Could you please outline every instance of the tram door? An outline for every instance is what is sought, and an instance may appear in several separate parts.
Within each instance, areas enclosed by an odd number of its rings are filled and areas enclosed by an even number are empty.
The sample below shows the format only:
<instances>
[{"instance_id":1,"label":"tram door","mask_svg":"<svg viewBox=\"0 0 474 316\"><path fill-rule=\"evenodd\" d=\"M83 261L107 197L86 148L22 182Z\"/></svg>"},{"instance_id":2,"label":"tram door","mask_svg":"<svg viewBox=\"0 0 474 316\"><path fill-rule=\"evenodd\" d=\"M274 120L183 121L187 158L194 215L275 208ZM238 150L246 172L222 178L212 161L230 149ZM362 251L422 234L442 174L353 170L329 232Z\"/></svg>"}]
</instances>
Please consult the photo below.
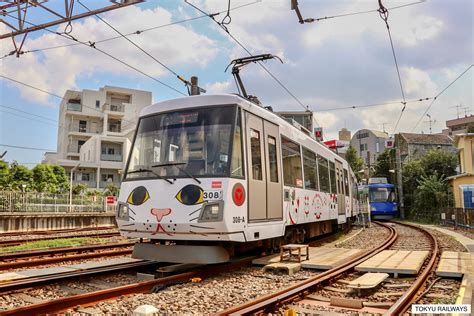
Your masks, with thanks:
<instances>
[{"instance_id":1,"label":"tram door","mask_svg":"<svg viewBox=\"0 0 474 316\"><path fill-rule=\"evenodd\" d=\"M246 120L248 169L248 189L249 221L260 221L276 219L281 219L283 214L282 197L282 186L281 167L279 166L281 153L278 126L264 120L245 111Z\"/></svg>"},{"instance_id":2,"label":"tram door","mask_svg":"<svg viewBox=\"0 0 474 316\"><path fill-rule=\"evenodd\" d=\"M344 183L343 168L342 163L337 160L335 161L336 175L337 190L338 196L337 194L338 208L338 222L340 223L345 222L346 213L345 210L345 200Z\"/></svg>"}]
</instances>

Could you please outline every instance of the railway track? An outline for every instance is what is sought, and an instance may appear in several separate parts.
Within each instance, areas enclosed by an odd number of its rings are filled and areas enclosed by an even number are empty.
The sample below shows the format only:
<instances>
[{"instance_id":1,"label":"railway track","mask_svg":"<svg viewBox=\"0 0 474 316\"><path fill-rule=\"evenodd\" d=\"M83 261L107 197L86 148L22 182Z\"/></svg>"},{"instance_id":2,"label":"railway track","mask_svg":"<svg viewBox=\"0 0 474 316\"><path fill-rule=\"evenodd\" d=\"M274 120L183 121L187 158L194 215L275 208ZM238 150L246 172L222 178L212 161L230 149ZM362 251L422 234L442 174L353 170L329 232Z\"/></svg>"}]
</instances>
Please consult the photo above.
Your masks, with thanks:
<instances>
[{"instance_id":1,"label":"railway track","mask_svg":"<svg viewBox=\"0 0 474 316\"><path fill-rule=\"evenodd\" d=\"M94 233L90 233L78 235L56 236L36 238L10 239L12 240L0 240L0 247L13 246L19 245L24 243L36 241L41 240L51 240L64 238L87 237L107 238L110 237L120 236L120 232L92 232Z\"/></svg>"},{"instance_id":2,"label":"railway track","mask_svg":"<svg viewBox=\"0 0 474 316\"><path fill-rule=\"evenodd\" d=\"M278 292L267 295L237 306L235 306L220 312L218 315L232 315L251 314L273 310L284 303L303 298L308 293L325 282L329 281L353 269L355 266L385 249L394 243L397 238L397 231L392 227L382 223L378 223L390 231L389 237L374 249L372 249L365 251L360 255L332 269L326 271L314 277L284 289Z\"/></svg>"},{"instance_id":3,"label":"railway track","mask_svg":"<svg viewBox=\"0 0 474 316\"><path fill-rule=\"evenodd\" d=\"M75 247L58 248L10 253L0 255L0 271L1 271L23 267L31 267L61 262L113 256L127 255L132 253L132 249L130 247L136 243L130 242L124 243L116 243L95 245ZM112 248L119 248L109 251L102 251Z\"/></svg>"},{"instance_id":4,"label":"railway track","mask_svg":"<svg viewBox=\"0 0 474 316\"><path fill-rule=\"evenodd\" d=\"M352 260L332 269L322 273L309 280L300 283L294 286L283 289L279 292L270 294L220 312L219 315L241 315L254 314L262 312L270 312L285 304L292 302L301 300L314 290L322 286L323 284L330 283L338 277L351 271L355 266L371 257L377 253L392 246L399 247L395 244L398 237L397 231L389 225L378 223L390 229L390 236L379 246L374 250L367 251ZM396 225L405 225L419 231L429 239L431 244L431 257L423 270L413 283L397 301L386 311L385 315L401 315L407 310L424 288L425 282L436 266L436 262L438 255L438 247L436 238L426 231L416 226L399 223Z\"/></svg>"},{"instance_id":5,"label":"railway track","mask_svg":"<svg viewBox=\"0 0 474 316\"><path fill-rule=\"evenodd\" d=\"M178 274L148 281L140 282L122 286L62 298L12 309L0 312L0 315L30 315L58 313L66 311L79 305L82 307L90 306L102 301L116 299L124 295L152 292L155 287L170 285L179 283L190 282L192 278L197 278L204 279L226 271L238 269L251 264L253 257L247 257L229 263L207 266L197 270Z\"/></svg>"},{"instance_id":6,"label":"railway track","mask_svg":"<svg viewBox=\"0 0 474 316\"><path fill-rule=\"evenodd\" d=\"M116 229L116 227L112 226L101 226L99 227L75 228L68 229L48 230L29 231L15 232L6 232L0 233L0 237L21 236L26 234L39 235L48 235L61 233L80 232L94 231L101 230L107 230Z\"/></svg>"}]
</instances>

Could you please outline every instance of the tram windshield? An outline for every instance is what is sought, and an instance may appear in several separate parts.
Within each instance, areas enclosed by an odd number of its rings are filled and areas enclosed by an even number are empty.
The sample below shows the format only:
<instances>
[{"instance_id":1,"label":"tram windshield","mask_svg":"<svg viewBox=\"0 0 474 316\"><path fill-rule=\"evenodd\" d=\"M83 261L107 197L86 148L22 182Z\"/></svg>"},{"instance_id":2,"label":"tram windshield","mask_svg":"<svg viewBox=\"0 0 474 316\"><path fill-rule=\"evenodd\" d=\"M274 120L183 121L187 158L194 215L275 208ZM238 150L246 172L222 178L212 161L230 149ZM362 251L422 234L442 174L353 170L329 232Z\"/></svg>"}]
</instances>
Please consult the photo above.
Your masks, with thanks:
<instances>
[{"instance_id":1,"label":"tram windshield","mask_svg":"<svg viewBox=\"0 0 474 316\"><path fill-rule=\"evenodd\" d=\"M395 189L392 187L377 187L379 188L370 187L369 190L369 201L372 202L395 202L396 200L395 193Z\"/></svg>"},{"instance_id":2,"label":"tram windshield","mask_svg":"<svg viewBox=\"0 0 474 316\"><path fill-rule=\"evenodd\" d=\"M160 178L175 178L205 176L221 177L228 176L243 176L240 115L236 123L237 106L224 106L220 108L200 108L157 114L140 119L137 133L129 160L125 179Z\"/></svg>"}]
</instances>

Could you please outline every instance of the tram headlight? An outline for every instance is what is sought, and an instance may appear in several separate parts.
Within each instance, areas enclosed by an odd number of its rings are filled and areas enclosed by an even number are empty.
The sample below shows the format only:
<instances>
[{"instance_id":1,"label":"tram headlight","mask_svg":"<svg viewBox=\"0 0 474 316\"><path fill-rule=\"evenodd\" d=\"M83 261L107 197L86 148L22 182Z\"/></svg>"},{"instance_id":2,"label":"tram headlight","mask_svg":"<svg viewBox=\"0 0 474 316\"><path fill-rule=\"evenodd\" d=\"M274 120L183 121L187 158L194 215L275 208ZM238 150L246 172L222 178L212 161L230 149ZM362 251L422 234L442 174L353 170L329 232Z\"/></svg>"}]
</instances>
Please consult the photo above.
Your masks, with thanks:
<instances>
[{"instance_id":1,"label":"tram headlight","mask_svg":"<svg viewBox=\"0 0 474 316\"><path fill-rule=\"evenodd\" d=\"M371 209L371 211L376 211L376 208L372 206Z\"/></svg>"},{"instance_id":2,"label":"tram headlight","mask_svg":"<svg viewBox=\"0 0 474 316\"><path fill-rule=\"evenodd\" d=\"M127 204L118 202L120 203L117 204L117 218L119 219L128 221L129 219L129 208Z\"/></svg>"},{"instance_id":3,"label":"tram headlight","mask_svg":"<svg viewBox=\"0 0 474 316\"><path fill-rule=\"evenodd\" d=\"M199 222L208 222L221 221L223 217L223 201L215 201L211 202L206 202L203 206L200 217L198 221Z\"/></svg>"}]
</instances>

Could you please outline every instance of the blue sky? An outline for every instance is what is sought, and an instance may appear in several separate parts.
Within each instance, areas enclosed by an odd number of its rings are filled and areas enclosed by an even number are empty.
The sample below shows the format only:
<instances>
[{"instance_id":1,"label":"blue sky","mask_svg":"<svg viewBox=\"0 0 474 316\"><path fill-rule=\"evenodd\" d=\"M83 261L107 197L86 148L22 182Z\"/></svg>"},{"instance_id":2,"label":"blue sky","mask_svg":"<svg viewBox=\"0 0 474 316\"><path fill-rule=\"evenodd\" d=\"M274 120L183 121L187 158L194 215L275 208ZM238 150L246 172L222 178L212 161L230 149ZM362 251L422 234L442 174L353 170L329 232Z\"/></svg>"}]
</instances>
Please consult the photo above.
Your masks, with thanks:
<instances>
[{"instance_id":1,"label":"blue sky","mask_svg":"<svg viewBox=\"0 0 474 316\"><path fill-rule=\"evenodd\" d=\"M401 101L400 90L385 26L376 12L325 20L310 24L300 25L287 0L275 1L265 0L231 12L230 32L255 54L272 53L281 56L285 64L269 61L266 66L305 104L315 111L339 107ZM434 96L473 62L473 2L468 0L434 0L390 11L389 21L400 68L403 86L408 100ZM155 102L180 96L174 92L87 47L75 46L1 59L1 74L63 96L66 89L97 89L105 85L112 85L152 91ZM185 78L199 75L200 84L210 92L236 92L231 74L223 72L230 60L246 54L207 17L197 20L129 37ZM56 148L59 99L0 78L0 105L48 118L44 119L0 106L0 144L50 149ZM181 1L152 1L106 13L101 16L125 33L197 16L198 12ZM334 137L339 129L345 126L354 132L361 128L382 129L382 123L386 123L387 131L392 132L402 104L351 110L318 112L318 119L329 138ZM446 120L456 117L455 105L468 106L473 114L473 68L436 100L429 113L436 121L433 126L434 133L441 131ZM242 74L250 92L278 110L302 110L300 106L256 65L249 65ZM119 39L96 45L185 93L183 85L172 75L124 40ZM377 9L377 1L320 1L300 0L300 9L305 17L319 17ZM73 22L72 35L81 40L93 41L117 35L94 16ZM39 30L29 35L24 47L28 50L66 44L70 41ZM42 161L43 151L0 147L0 151L9 150L5 160L33 164ZM410 132L429 102L409 103L397 131ZM227 0L195 1L197 5L212 13L227 9ZM40 23L52 17L34 8L28 18L31 23ZM1 56L12 50L11 39L0 41ZM415 2L386 0L384 6L389 7ZM108 1L83 1L91 9L99 3L109 5ZM428 124L423 122L413 131L428 132ZM61 6L64 1L48 1L48 6ZM231 0L232 6L253 2ZM82 12L83 8L76 2L75 11ZM66 25L59 25L53 30L62 31ZM1 25L0 30L4 34L6 27Z\"/></svg>"}]
</instances>

